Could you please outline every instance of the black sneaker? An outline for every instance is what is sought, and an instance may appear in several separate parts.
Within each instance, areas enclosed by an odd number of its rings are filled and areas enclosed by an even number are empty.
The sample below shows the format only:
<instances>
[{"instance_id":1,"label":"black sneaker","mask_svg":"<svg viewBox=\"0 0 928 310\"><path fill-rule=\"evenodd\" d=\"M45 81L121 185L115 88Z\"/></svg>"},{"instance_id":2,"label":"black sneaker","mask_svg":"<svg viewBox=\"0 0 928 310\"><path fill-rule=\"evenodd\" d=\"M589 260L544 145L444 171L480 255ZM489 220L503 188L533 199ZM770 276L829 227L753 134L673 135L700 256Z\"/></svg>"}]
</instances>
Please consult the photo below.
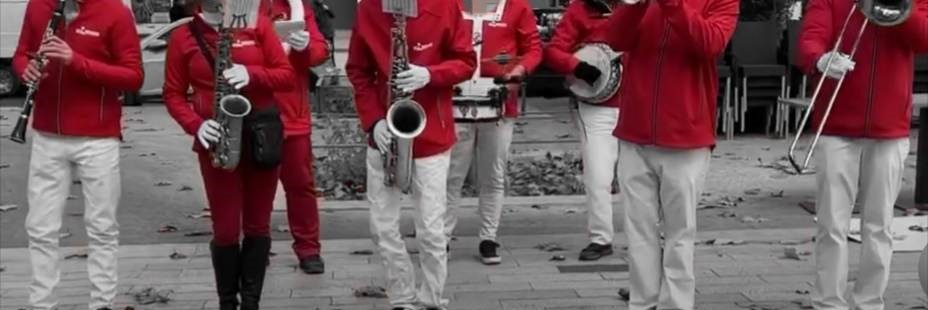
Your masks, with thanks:
<instances>
[{"instance_id":1,"label":"black sneaker","mask_svg":"<svg viewBox=\"0 0 928 310\"><path fill-rule=\"evenodd\" d=\"M612 244L602 245L595 243L591 243L585 248L580 252L579 260L584 261L594 261L606 256L613 254Z\"/></svg>"},{"instance_id":2,"label":"black sneaker","mask_svg":"<svg viewBox=\"0 0 928 310\"><path fill-rule=\"evenodd\" d=\"M500 245L493 241L487 240L483 240L479 245L479 251L481 256L481 260L483 264L488 265L496 265L501 263L501 259L496 250Z\"/></svg>"},{"instance_id":3,"label":"black sneaker","mask_svg":"<svg viewBox=\"0 0 928 310\"><path fill-rule=\"evenodd\" d=\"M313 255L300 260L299 265L300 269L305 273L310 274L320 274L324 273L325 266L323 261L319 255Z\"/></svg>"}]
</instances>

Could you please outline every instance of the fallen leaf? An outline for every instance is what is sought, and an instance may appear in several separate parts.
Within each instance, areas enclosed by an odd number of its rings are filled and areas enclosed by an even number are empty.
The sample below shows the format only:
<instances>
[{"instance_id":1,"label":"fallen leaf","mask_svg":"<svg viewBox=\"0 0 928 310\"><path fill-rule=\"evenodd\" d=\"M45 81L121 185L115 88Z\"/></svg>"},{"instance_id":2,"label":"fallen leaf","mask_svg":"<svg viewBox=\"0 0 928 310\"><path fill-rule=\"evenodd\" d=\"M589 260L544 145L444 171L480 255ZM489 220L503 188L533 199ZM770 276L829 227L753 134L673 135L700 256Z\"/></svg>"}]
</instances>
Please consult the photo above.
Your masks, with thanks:
<instances>
[{"instance_id":1,"label":"fallen leaf","mask_svg":"<svg viewBox=\"0 0 928 310\"><path fill-rule=\"evenodd\" d=\"M160 181L156 183L155 186L161 187L173 185L172 184L171 182L164 181Z\"/></svg>"},{"instance_id":2,"label":"fallen leaf","mask_svg":"<svg viewBox=\"0 0 928 310\"><path fill-rule=\"evenodd\" d=\"M740 245L745 244L745 241L741 240L737 240L718 238L720 239L713 239L706 242L706 244L711 245L717 246L734 245Z\"/></svg>"},{"instance_id":3,"label":"fallen leaf","mask_svg":"<svg viewBox=\"0 0 928 310\"><path fill-rule=\"evenodd\" d=\"M10 164L3 163L1 164L0 165L0 169L2 169L9 168L10 166Z\"/></svg>"},{"instance_id":4,"label":"fallen leaf","mask_svg":"<svg viewBox=\"0 0 928 310\"><path fill-rule=\"evenodd\" d=\"M804 290L798 289L794 291L796 292L794 293L802 295L807 295L811 292L808 290Z\"/></svg>"},{"instance_id":5,"label":"fallen leaf","mask_svg":"<svg viewBox=\"0 0 928 310\"><path fill-rule=\"evenodd\" d=\"M721 213L720 212L719 216L725 218L733 218L737 217L737 214L735 212L729 211L725 211Z\"/></svg>"},{"instance_id":6,"label":"fallen leaf","mask_svg":"<svg viewBox=\"0 0 928 310\"><path fill-rule=\"evenodd\" d=\"M620 298L620 300L627 301L629 300L630 292L629 294L629 289L625 288L620 288L618 292L618 294Z\"/></svg>"},{"instance_id":7,"label":"fallen leaf","mask_svg":"<svg viewBox=\"0 0 928 310\"><path fill-rule=\"evenodd\" d=\"M173 252L173 253L169 255L169 258L173 260L186 259L187 257L187 255L180 253L179 253L176 251Z\"/></svg>"},{"instance_id":8,"label":"fallen leaf","mask_svg":"<svg viewBox=\"0 0 928 310\"><path fill-rule=\"evenodd\" d=\"M366 250L358 250L350 252L350 255L372 255L374 254L372 250L364 249Z\"/></svg>"},{"instance_id":9,"label":"fallen leaf","mask_svg":"<svg viewBox=\"0 0 928 310\"><path fill-rule=\"evenodd\" d=\"M59 234L59 239L66 239L73 235L69 232L64 232Z\"/></svg>"},{"instance_id":10,"label":"fallen leaf","mask_svg":"<svg viewBox=\"0 0 928 310\"><path fill-rule=\"evenodd\" d=\"M550 242L552 243L543 243L535 246L534 248L543 251L548 252L552 252L565 251L565 249L558 244L556 243Z\"/></svg>"},{"instance_id":11,"label":"fallen leaf","mask_svg":"<svg viewBox=\"0 0 928 310\"><path fill-rule=\"evenodd\" d=\"M77 259L84 259L88 258L88 254L85 252L78 252L80 253L76 253L65 256L64 260Z\"/></svg>"},{"instance_id":12,"label":"fallen leaf","mask_svg":"<svg viewBox=\"0 0 928 310\"><path fill-rule=\"evenodd\" d=\"M0 212L4 212L17 209L18 207L17 205L13 204L7 204L9 205L4 205L0 206Z\"/></svg>"},{"instance_id":13,"label":"fallen leaf","mask_svg":"<svg viewBox=\"0 0 928 310\"><path fill-rule=\"evenodd\" d=\"M80 180L73 180L72 183L72 185L82 185L82 181Z\"/></svg>"},{"instance_id":14,"label":"fallen leaf","mask_svg":"<svg viewBox=\"0 0 928 310\"><path fill-rule=\"evenodd\" d=\"M205 218L210 218L211 216L211 212L208 210L201 211L201 212L197 214L192 214L188 215L188 218L196 219Z\"/></svg>"},{"instance_id":15,"label":"fallen leaf","mask_svg":"<svg viewBox=\"0 0 928 310\"><path fill-rule=\"evenodd\" d=\"M418 249L407 249L407 253L412 255L416 255L420 253Z\"/></svg>"},{"instance_id":16,"label":"fallen leaf","mask_svg":"<svg viewBox=\"0 0 928 310\"><path fill-rule=\"evenodd\" d=\"M162 305L171 301L170 295L174 292L171 290L157 290L153 288L149 287L137 292L130 291L126 294L133 296L136 302L141 305L148 305L157 303Z\"/></svg>"},{"instance_id":17,"label":"fallen leaf","mask_svg":"<svg viewBox=\"0 0 928 310\"><path fill-rule=\"evenodd\" d=\"M741 218L741 222L746 223L763 223L769 221L769 219L761 217L758 217L746 216Z\"/></svg>"},{"instance_id":18,"label":"fallen leaf","mask_svg":"<svg viewBox=\"0 0 928 310\"><path fill-rule=\"evenodd\" d=\"M567 209L565 212L565 214L574 214L578 212L576 209L574 209L570 208L572 209Z\"/></svg>"},{"instance_id":19,"label":"fallen leaf","mask_svg":"<svg viewBox=\"0 0 928 310\"><path fill-rule=\"evenodd\" d=\"M784 197L785 190L781 190L778 192L772 192L770 193L770 197L775 198L780 198Z\"/></svg>"},{"instance_id":20,"label":"fallen leaf","mask_svg":"<svg viewBox=\"0 0 928 310\"><path fill-rule=\"evenodd\" d=\"M123 145L119 147L122 149L131 149L134 147L130 145Z\"/></svg>"},{"instance_id":21,"label":"fallen leaf","mask_svg":"<svg viewBox=\"0 0 928 310\"><path fill-rule=\"evenodd\" d=\"M4 272L5 270L5 266L0 266L0 273Z\"/></svg>"},{"instance_id":22,"label":"fallen leaf","mask_svg":"<svg viewBox=\"0 0 928 310\"><path fill-rule=\"evenodd\" d=\"M290 232L290 230L289 226L285 225L279 225L275 227L275 231L277 232L284 233Z\"/></svg>"},{"instance_id":23,"label":"fallen leaf","mask_svg":"<svg viewBox=\"0 0 928 310\"><path fill-rule=\"evenodd\" d=\"M928 232L928 226L911 225L909 228L910 231L923 232Z\"/></svg>"},{"instance_id":24,"label":"fallen leaf","mask_svg":"<svg viewBox=\"0 0 928 310\"><path fill-rule=\"evenodd\" d=\"M755 189L751 189L744 191L745 196L746 195L755 196L760 194L761 190L762 189L756 188Z\"/></svg>"},{"instance_id":25,"label":"fallen leaf","mask_svg":"<svg viewBox=\"0 0 928 310\"><path fill-rule=\"evenodd\" d=\"M535 204L530 206L532 207L530 208L540 210L544 210L548 208L549 207L545 206Z\"/></svg>"},{"instance_id":26,"label":"fallen leaf","mask_svg":"<svg viewBox=\"0 0 928 310\"><path fill-rule=\"evenodd\" d=\"M568 138L571 136L568 134L560 134L556 136L559 139L563 139Z\"/></svg>"},{"instance_id":27,"label":"fallen leaf","mask_svg":"<svg viewBox=\"0 0 928 310\"><path fill-rule=\"evenodd\" d=\"M181 192L186 191L192 191L193 189L192 187L185 185L183 185L177 190Z\"/></svg>"},{"instance_id":28,"label":"fallen leaf","mask_svg":"<svg viewBox=\"0 0 928 310\"><path fill-rule=\"evenodd\" d=\"M566 259L567 258L563 255L554 255L548 260L551 261L565 261Z\"/></svg>"},{"instance_id":29,"label":"fallen leaf","mask_svg":"<svg viewBox=\"0 0 928 310\"><path fill-rule=\"evenodd\" d=\"M380 286L365 286L354 290L354 296L358 298L387 298L386 289Z\"/></svg>"},{"instance_id":30,"label":"fallen leaf","mask_svg":"<svg viewBox=\"0 0 928 310\"><path fill-rule=\"evenodd\" d=\"M793 247L786 247L788 248L784 248L784 254L786 259L790 259L800 261L804 260L800 257L802 256L806 256L811 255L811 252L805 251L799 251L797 248Z\"/></svg>"},{"instance_id":31,"label":"fallen leaf","mask_svg":"<svg viewBox=\"0 0 928 310\"><path fill-rule=\"evenodd\" d=\"M70 194L67 198L67 200L76 200L77 198L77 196L71 195Z\"/></svg>"},{"instance_id":32,"label":"fallen leaf","mask_svg":"<svg viewBox=\"0 0 928 310\"><path fill-rule=\"evenodd\" d=\"M186 237L207 236L213 235L211 231L197 231L195 232L190 232L183 235Z\"/></svg>"},{"instance_id":33,"label":"fallen leaf","mask_svg":"<svg viewBox=\"0 0 928 310\"><path fill-rule=\"evenodd\" d=\"M159 233L166 233L177 232L178 230L178 228L174 226L170 225L162 225L158 230Z\"/></svg>"}]
</instances>

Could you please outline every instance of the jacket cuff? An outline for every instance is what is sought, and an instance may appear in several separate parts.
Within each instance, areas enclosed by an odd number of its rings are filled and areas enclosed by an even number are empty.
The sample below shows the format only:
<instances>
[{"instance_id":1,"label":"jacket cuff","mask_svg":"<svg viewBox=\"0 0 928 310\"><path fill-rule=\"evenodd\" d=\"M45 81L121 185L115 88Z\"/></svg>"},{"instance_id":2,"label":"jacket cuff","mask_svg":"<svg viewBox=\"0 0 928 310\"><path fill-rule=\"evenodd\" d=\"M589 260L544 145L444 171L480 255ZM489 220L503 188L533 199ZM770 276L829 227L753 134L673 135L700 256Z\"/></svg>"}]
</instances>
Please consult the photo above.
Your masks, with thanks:
<instances>
[{"instance_id":1,"label":"jacket cuff","mask_svg":"<svg viewBox=\"0 0 928 310\"><path fill-rule=\"evenodd\" d=\"M88 67L87 62L88 61L84 56L77 52L72 52L72 59L70 63L67 67L77 72L82 76L86 77L85 69Z\"/></svg>"}]
</instances>

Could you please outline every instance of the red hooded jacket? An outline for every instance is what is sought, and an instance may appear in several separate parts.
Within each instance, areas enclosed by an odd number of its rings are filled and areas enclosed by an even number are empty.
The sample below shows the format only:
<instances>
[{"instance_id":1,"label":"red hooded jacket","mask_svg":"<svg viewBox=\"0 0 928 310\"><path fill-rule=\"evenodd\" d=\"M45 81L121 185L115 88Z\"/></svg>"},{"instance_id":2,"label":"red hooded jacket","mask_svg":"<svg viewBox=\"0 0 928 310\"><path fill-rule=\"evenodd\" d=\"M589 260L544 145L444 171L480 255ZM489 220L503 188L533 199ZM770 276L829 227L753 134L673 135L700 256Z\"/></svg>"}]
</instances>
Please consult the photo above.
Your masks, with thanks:
<instances>
[{"instance_id":1,"label":"red hooded jacket","mask_svg":"<svg viewBox=\"0 0 928 310\"><path fill-rule=\"evenodd\" d=\"M928 52L928 0L917 0L909 19L898 26L882 27L871 23L865 30L856 54L852 59L856 62L855 69L847 74L824 129L823 134L859 138L895 139L909 136L912 106L914 54ZM812 0L808 5L799 41L797 64L808 73L816 76L810 86L814 88L820 74L816 65L821 56L832 49L845 20L851 12L852 0ZM827 78L813 112L813 128L817 129L828 101L833 92L838 80ZM865 18L858 9L854 11L840 50L844 53L850 53L851 47Z\"/></svg>"},{"instance_id":2,"label":"red hooded jacket","mask_svg":"<svg viewBox=\"0 0 928 310\"><path fill-rule=\"evenodd\" d=\"M187 134L195 135L203 121L214 117L214 72L199 47L189 27L200 27L212 54L216 58L215 46L219 34L197 15L190 23L173 31L169 40L165 69L165 78L163 93L166 109ZM253 111L277 104L273 93L292 90L295 76L274 30L272 25L265 16L260 16L257 28L234 32L231 54L233 63L244 65L249 73L249 84L241 90L241 94L250 100ZM194 150L205 151L199 143L194 143ZM187 92L189 87L193 87L193 93L188 99Z\"/></svg>"},{"instance_id":3,"label":"red hooded jacket","mask_svg":"<svg viewBox=\"0 0 928 310\"><path fill-rule=\"evenodd\" d=\"M716 60L723 52L735 28L739 11L739 0L653 0L633 5L619 7L606 26L610 33L610 43L617 51L625 51L623 62L625 71L619 94L622 112L614 136L632 143L679 149L692 149L715 146L715 114L717 103L718 78Z\"/></svg>"},{"instance_id":4,"label":"red hooded jacket","mask_svg":"<svg viewBox=\"0 0 928 310\"><path fill-rule=\"evenodd\" d=\"M418 17L408 19L406 28L409 60L411 64L422 66L429 70L431 78L429 84L415 92L413 99L423 107L426 113L426 127L422 134L414 140L414 157L419 158L441 153L451 148L456 141L452 108L453 86L470 78L475 70L476 58L471 39L471 28L464 23L459 2L440 0L418 0ZM391 37L390 32L394 18L382 12L382 0L365 0L360 2L350 42L346 71L349 79L354 86L356 107L363 129L370 133L378 121L384 120L388 106L388 83L391 73Z\"/></svg>"},{"instance_id":5,"label":"red hooded jacket","mask_svg":"<svg viewBox=\"0 0 928 310\"><path fill-rule=\"evenodd\" d=\"M497 22L484 22L483 33L483 41L481 53L482 57L480 69L482 77L497 77L507 74L515 65L508 64L503 66L491 61L486 60L503 53L520 57L518 64L525 68L527 74L532 73L541 61L543 55L535 17L530 4L527 0L507 0L501 21ZM505 117L515 117L519 116L518 93L511 92L510 97L505 106ZM469 29L473 27L472 21L464 19L465 24Z\"/></svg>"},{"instance_id":6,"label":"red hooded jacket","mask_svg":"<svg viewBox=\"0 0 928 310\"><path fill-rule=\"evenodd\" d=\"M60 23L56 34L70 46L73 52L72 62L67 65L52 59L45 67L46 76L41 82L35 97L35 104L32 116L34 129L42 132L73 136L102 137L121 137L121 126L122 106L118 96L125 91L137 91L141 86L143 79L139 39L131 12L119 0L86 0L80 3L79 13L74 20ZM30 0L27 5L20 38L13 59L13 68L17 75L22 75L29 61L29 54L37 52L50 19L57 4L56 0Z\"/></svg>"},{"instance_id":7,"label":"red hooded jacket","mask_svg":"<svg viewBox=\"0 0 928 310\"><path fill-rule=\"evenodd\" d=\"M309 79L310 69L326 61L329 52L326 40L318 29L312 7L307 1L301 0L294 1L304 1L304 10L305 30L309 32L310 42L307 48L302 51L291 49L288 56L291 65L294 69L296 77L295 86L290 92L278 92L276 96L278 100L286 137L310 134L311 125L309 87ZM290 19L290 6L288 0L269 0L273 2L268 8L267 1L262 1L263 11L268 13L272 21ZM282 43L287 40L283 38Z\"/></svg>"},{"instance_id":8,"label":"red hooded jacket","mask_svg":"<svg viewBox=\"0 0 928 310\"><path fill-rule=\"evenodd\" d=\"M603 25L608 21L609 15L601 12L588 5L584 0L574 0L568 6L562 18L554 30L554 34L545 50L545 59L547 67L560 74L571 74L580 62L573 54L584 44L595 42L606 42L606 35L613 29L603 29ZM601 106L618 107L618 96L614 96L607 101L600 104Z\"/></svg>"}]
</instances>

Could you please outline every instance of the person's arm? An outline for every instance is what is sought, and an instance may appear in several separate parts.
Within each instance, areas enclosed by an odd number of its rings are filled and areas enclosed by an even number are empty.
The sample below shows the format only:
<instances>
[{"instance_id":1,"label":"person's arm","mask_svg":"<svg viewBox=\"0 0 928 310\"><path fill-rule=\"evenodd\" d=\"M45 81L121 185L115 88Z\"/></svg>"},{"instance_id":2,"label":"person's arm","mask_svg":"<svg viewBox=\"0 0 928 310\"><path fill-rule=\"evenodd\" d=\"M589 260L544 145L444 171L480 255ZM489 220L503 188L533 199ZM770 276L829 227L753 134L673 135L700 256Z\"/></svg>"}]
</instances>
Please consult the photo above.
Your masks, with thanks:
<instances>
[{"instance_id":1,"label":"person's arm","mask_svg":"<svg viewBox=\"0 0 928 310\"><path fill-rule=\"evenodd\" d=\"M110 14L116 18L116 22L109 31L111 40L107 42L109 52L113 57L113 62L106 62L86 57L73 50L73 57L68 67L86 80L120 90L134 92L141 88L143 81L143 71L141 63L141 55L139 39L132 13L129 9L123 6L119 6L119 11Z\"/></svg>"},{"instance_id":2,"label":"person's arm","mask_svg":"<svg viewBox=\"0 0 928 310\"><path fill-rule=\"evenodd\" d=\"M897 39L909 44L915 52L919 54L928 53L928 0L917 0L913 5L911 14L906 21L901 24L891 28Z\"/></svg>"},{"instance_id":3,"label":"person's arm","mask_svg":"<svg viewBox=\"0 0 928 310\"><path fill-rule=\"evenodd\" d=\"M568 7L563 16L555 28L554 34L544 52L544 59L547 67L557 73L564 74L571 74L580 62L573 54L575 50L580 42L583 32L588 31L581 16L588 14L585 10L583 1L573 1Z\"/></svg>"},{"instance_id":4,"label":"person's arm","mask_svg":"<svg viewBox=\"0 0 928 310\"><path fill-rule=\"evenodd\" d=\"M330 48L325 38L319 30L313 10L308 5L304 6L305 22L305 29L309 34L309 44L307 48L301 51L291 50L289 56L290 62L295 70L306 70L324 63L327 59Z\"/></svg>"},{"instance_id":5,"label":"person's arm","mask_svg":"<svg viewBox=\"0 0 928 310\"><path fill-rule=\"evenodd\" d=\"M477 63L476 54L473 47L471 28L467 26L461 13L462 12L461 5L458 1L454 1L455 5L449 5L444 17L448 20L452 32L449 41L442 44L443 54L443 61L434 65L426 66L430 74L429 86L442 88L451 87L468 79L473 75Z\"/></svg>"},{"instance_id":6,"label":"person's arm","mask_svg":"<svg viewBox=\"0 0 928 310\"><path fill-rule=\"evenodd\" d=\"M796 57L796 64L800 69L808 74L818 74L817 61L826 53L832 49L834 42L834 36L832 8L832 0L810 0L807 7L798 41L798 49Z\"/></svg>"},{"instance_id":7,"label":"person's arm","mask_svg":"<svg viewBox=\"0 0 928 310\"><path fill-rule=\"evenodd\" d=\"M165 107L171 116L181 127L187 134L195 135L200 126L204 120L200 115L196 113L187 98L187 92L190 86L190 61L183 52L184 36L190 34L183 34L181 29L177 29L171 34L168 45L165 62L164 81L162 95ZM184 27L188 27L191 25L185 25Z\"/></svg>"},{"instance_id":8,"label":"person's arm","mask_svg":"<svg viewBox=\"0 0 928 310\"><path fill-rule=\"evenodd\" d=\"M674 31L688 42L688 47L698 55L705 58L714 59L723 53L736 27L739 11L739 0L710 0L705 17L701 8L694 8L690 6L683 0L656 0L661 7L670 25Z\"/></svg>"},{"instance_id":9,"label":"person's arm","mask_svg":"<svg viewBox=\"0 0 928 310\"><path fill-rule=\"evenodd\" d=\"M377 87L378 71L377 64L364 36L365 29L376 26L370 24L373 20L370 15L367 3L362 1L357 10L357 14L351 34L347 60L345 70L354 90L356 110L358 114L362 129L366 132L371 132L377 122L385 118L386 112L386 103L382 101Z\"/></svg>"},{"instance_id":10,"label":"person's arm","mask_svg":"<svg viewBox=\"0 0 928 310\"><path fill-rule=\"evenodd\" d=\"M521 58L520 64L524 69L526 74L532 73L540 63L543 55L541 42L537 27L536 19L531 9L525 1L516 1L513 3L519 3L518 9L520 10L519 17L517 41L518 50L518 54Z\"/></svg>"},{"instance_id":11,"label":"person's arm","mask_svg":"<svg viewBox=\"0 0 928 310\"><path fill-rule=\"evenodd\" d=\"M613 50L620 51L627 51L633 48L637 44L640 31L639 26L648 8L650 0L644 0L636 4L632 5L620 4L614 11L612 15L607 22L603 25L601 30L606 38L607 42Z\"/></svg>"},{"instance_id":12,"label":"person's arm","mask_svg":"<svg viewBox=\"0 0 928 310\"><path fill-rule=\"evenodd\" d=\"M293 89L295 77L294 72L275 32L273 26L267 17L259 17L259 23L256 29L258 44L260 44L265 62L260 65L245 65L249 75L249 83L245 88L246 90L253 87L257 87L277 91L289 91Z\"/></svg>"}]
</instances>

